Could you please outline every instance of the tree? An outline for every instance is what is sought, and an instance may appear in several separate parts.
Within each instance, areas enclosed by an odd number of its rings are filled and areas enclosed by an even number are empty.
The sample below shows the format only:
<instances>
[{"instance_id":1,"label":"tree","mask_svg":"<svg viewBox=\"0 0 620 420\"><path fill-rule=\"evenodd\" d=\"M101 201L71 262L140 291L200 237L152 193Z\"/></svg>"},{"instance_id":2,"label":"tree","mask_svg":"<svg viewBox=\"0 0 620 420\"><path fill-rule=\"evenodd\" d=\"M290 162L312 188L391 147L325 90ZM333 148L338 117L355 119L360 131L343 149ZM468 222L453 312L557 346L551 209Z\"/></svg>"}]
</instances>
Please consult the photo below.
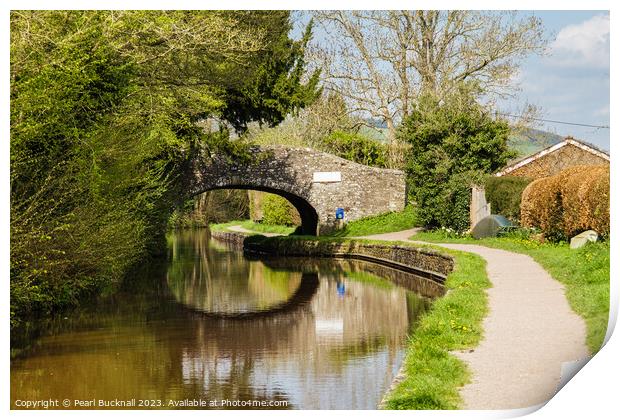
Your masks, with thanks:
<instances>
[{"instance_id":1,"label":"tree","mask_svg":"<svg viewBox=\"0 0 620 420\"><path fill-rule=\"evenodd\" d=\"M75 302L86 293L91 293L118 280L127 269L151 253L164 251L164 230L190 160L204 147L239 155L241 142L230 141L225 125L243 128L250 120L275 124L286 114L308 105L318 93L315 77L304 83L300 76L304 70L304 42L288 41L288 12L204 11L13 11L11 17L11 309L16 316L33 310L46 311ZM206 132L198 123L210 117L221 121L222 129ZM235 100L243 111L231 117L231 92L238 92ZM263 103L251 99L257 85L267 101Z\"/></svg>"},{"instance_id":2,"label":"tree","mask_svg":"<svg viewBox=\"0 0 620 420\"><path fill-rule=\"evenodd\" d=\"M240 131L246 131L248 122L255 121L273 126L281 122L292 111L297 111L311 104L320 96L319 81L320 69L315 70L309 77L305 84L301 82L306 75L305 51L312 34L312 21L308 24L301 40L293 41L288 37L291 27L288 11L256 11L251 14L250 24L260 27L277 28L277 30L270 29L267 33L269 40L268 47L261 55L261 62L253 76L238 86L231 86L226 89L226 106L223 111L223 118Z\"/></svg>"},{"instance_id":3,"label":"tree","mask_svg":"<svg viewBox=\"0 0 620 420\"><path fill-rule=\"evenodd\" d=\"M411 113L421 95L428 93L441 97L452 91L459 83L475 81L486 95L507 94L514 88L514 76L518 70L518 61L529 54L542 52L546 44L541 21L534 16L520 19L513 13L462 11L317 11L313 16L322 26L327 36L318 39L315 46L315 60L323 69L322 76L326 87L340 93L351 105L351 110L375 118L380 118L387 124L389 140L396 140L396 128L399 122Z\"/></svg>"},{"instance_id":4,"label":"tree","mask_svg":"<svg viewBox=\"0 0 620 420\"><path fill-rule=\"evenodd\" d=\"M461 232L469 229L469 207L471 186L482 181L482 175L491 173L501 169L514 154L507 146L509 127L508 122L498 119L494 119L489 111L475 101L475 96L467 86L461 86L458 90L451 92L441 99L431 94L426 94L421 97L409 116L405 118L398 132L399 139L410 144L410 149L406 171L410 198L417 204L421 221L431 227L447 227Z\"/></svg>"},{"instance_id":5,"label":"tree","mask_svg":"<svg viewBox=\"0 0 620 420\"><path fill-rule=\"evenodd\" d=\"M360 122L350 117L344 100L339 94L332 93L319 96L316 101L296 114L287 116L282 123L274 127L260 127L257 123L250 126L246 134L247 139L256 144L271 145L277 144L290 146L309 147L324 151L330 151L325 139L336 131L355 132L359 128Z\"/></svg>"}]
</instances>

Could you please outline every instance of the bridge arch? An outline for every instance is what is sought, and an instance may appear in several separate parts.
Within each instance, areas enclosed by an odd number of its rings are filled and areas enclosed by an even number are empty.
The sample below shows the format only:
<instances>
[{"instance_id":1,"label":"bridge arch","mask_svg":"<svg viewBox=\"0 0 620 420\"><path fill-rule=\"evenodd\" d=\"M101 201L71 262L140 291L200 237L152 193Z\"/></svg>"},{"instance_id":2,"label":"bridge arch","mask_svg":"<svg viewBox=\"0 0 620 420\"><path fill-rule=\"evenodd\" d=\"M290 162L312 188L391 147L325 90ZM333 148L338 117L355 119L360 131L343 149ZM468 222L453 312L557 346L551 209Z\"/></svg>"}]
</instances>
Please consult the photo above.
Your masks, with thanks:
<instances>
[{"instance_id":1,"label":"bridge arch","mask_svg":"<svg viewBox=\"0 0 620 420\"><path fill-rule=\"evenodd\" d=\"M405 204L405 179L402 171L376 168L358 164L332 155L307 148L297 148L277 146L253 146L250 151L252 156L251 162L242 164L220 155L204 155L194 159L186 193L196 195L213 189L243 189L263 191L280 195L289 201L299 212L302 221L301 234L319 235L331 232L346 223L357 219L390 211L401 211ZM344 210L344 219L338 219L336 215L338 209Z\"/></svg>"},{"instance_id":2,"label":"bridge arch","mask_svg":"<svg viewBox=\"0 0 620 420\"><path fill-rule=\"evenodd\" d=\"M301 220L301 225L297 231L298 234L305 235L317 235L318 233L319 216L315 208L304 198L291 192L277 189L266 186L261 186L234 184L229 185L219 186L206 189L203 191L198 192L198 194L208 191L219 189L237 189L259 191L275 194L284 198L292 204L298 212Z\"/></svg>"}]
</instances>

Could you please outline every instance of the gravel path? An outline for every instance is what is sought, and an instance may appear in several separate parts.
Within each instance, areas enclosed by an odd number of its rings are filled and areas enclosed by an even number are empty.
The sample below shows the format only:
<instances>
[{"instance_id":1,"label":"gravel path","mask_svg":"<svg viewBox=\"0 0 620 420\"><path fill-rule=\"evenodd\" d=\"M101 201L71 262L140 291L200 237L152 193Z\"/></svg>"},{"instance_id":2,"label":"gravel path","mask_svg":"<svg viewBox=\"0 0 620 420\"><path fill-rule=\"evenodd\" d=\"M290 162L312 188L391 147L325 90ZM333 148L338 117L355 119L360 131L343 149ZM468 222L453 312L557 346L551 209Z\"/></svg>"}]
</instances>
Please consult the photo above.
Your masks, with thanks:
<instances>
[{"instance_id":1,"label":"gravel path","mask_svg":"<svg viewBox=\"0 0 620 420\"><path fill-rule=\"evenodd\" d=\"M476 245L462 244L437 244L443 247L478 254L487 261L487 272L492 285L488 292L490 312L483 322L484 338L474 351L458 352L454 354L467 362L473 374L472 382L460 390L467 409L507 409L532 407L546 402L568 381L576 369L587 361L589 353L585 343L586 329L584 320L572 311L565 296L563 285L555 280L537 263L530 256ZM413 229L405 231L363 237L371 239L407 241L418 229Z\"/></svg>"}]
</instances>

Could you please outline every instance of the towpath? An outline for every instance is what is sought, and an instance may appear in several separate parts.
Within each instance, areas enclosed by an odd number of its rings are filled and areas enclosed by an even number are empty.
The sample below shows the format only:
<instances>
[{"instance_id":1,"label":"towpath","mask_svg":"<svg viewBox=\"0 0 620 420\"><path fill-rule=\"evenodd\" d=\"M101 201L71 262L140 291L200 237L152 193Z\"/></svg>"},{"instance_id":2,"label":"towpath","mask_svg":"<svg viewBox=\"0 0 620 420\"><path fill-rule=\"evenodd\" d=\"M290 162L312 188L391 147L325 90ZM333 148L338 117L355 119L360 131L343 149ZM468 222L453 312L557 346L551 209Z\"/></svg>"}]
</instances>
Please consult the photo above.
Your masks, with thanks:
<instances>
[{"instance_id":1,"label":"towpath","mask_svg":"<svg viewBox=\"0 0 620 420\"><path fill-rule=\"evenodd\" d=\"M446 248L478 254L487 261L487 273L492 285L488 290L489 313L483 321L484 337L476 349L454 353L468 364L473 374L473 380L460 390L466 407L470 409L500 409L525 408L542 404L552 398L560 385L569 378L573 366L584 362L589 355L586 345L586 328L584 320L571 309L565 295L564 286L553 278L530 256L471 244L436 244ZM405 231L365 236L364 239L388 240L421 243L407 239L419 230L411 229Z\"/></svg>"}]
</instances>

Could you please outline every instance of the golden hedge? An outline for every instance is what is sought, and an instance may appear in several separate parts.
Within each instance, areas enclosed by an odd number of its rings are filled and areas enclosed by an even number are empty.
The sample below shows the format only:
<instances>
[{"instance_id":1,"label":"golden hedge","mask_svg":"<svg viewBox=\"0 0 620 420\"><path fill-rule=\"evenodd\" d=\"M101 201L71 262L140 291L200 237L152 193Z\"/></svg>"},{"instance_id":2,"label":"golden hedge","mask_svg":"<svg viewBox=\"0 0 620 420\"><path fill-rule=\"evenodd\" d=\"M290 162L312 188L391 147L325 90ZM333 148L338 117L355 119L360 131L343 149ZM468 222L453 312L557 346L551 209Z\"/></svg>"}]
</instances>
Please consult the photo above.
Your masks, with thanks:
<instances>
[{"instance_id":1,"label":"golden hedge","mask_svg":"<svg viewBox=\"0 0 620 420\"><path fill-rule=\"evenodd\" d=\"M609 236L610 222L609 206L610 184L610 174L608 164L598 166L579 166L568 168L553 176L539 179L531 183L523 192L521 206L521 222L523 226L540 228L546 237L553 239L569 238L583 231L592 229L605 237Z\"/></svg>"}]
</instances>

